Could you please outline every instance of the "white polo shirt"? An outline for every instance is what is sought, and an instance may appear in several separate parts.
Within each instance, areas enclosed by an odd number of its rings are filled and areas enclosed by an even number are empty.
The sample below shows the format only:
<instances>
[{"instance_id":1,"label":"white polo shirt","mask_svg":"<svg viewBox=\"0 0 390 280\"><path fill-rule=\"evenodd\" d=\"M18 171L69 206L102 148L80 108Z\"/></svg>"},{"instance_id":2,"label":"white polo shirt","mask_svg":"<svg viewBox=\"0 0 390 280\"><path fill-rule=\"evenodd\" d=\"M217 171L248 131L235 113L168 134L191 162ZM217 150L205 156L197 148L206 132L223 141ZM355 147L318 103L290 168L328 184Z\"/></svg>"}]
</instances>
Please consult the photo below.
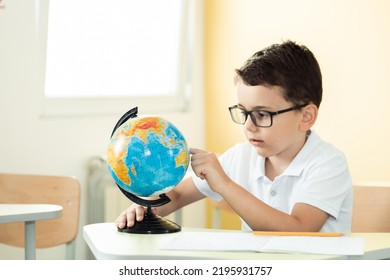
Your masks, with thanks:
<instances>
[{"instance_id":1,"label":"white polo shirt","mask_svg":"<svg viewBox=\"0 0 390 280\"><path fill-rule=\"evenodd\" d=\"M312 130L304 146L284 172L272 181L265 176L265 158L258 155L256 151L250 143L240 143L231 148L219 157L222 166L226 173L231 179L251 193L260 200L280 211L290 214L295 204L300 202L312 205L324 211L330 215L320 231L349 233L351 228L353 197L352 192L352 184L346 159L344 155L332 145L325 142ZM206 181L194 176L193 180L200 192L213 199L220 200L221 196L211 190ZM242 220L242 229L250 231L250 227Z\"/></svg>"}]
</instances>

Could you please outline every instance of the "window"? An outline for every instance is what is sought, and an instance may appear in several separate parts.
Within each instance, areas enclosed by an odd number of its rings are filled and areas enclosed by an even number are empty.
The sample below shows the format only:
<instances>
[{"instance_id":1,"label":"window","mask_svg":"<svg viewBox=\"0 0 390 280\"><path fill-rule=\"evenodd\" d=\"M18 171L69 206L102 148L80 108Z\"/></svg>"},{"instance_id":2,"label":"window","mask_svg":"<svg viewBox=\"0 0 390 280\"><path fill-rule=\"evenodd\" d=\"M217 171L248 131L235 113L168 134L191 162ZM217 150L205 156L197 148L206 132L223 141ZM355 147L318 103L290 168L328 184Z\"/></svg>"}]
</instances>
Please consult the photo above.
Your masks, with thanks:
<instances>
[{"instance_id":1,"label":"window","mask_svg":"<svg viewBox=\"0 0 390 280\"><path fill-rule=\"evenodd\" d=\"M48 15L44 99L45 114L86 114L123 112L134 106L139 106L141 111L184 110L188 94L189 72L191 29L188 0L113 0L109 1L97 0L66 0L49 0Z\"/></svg>"}]
</instances>

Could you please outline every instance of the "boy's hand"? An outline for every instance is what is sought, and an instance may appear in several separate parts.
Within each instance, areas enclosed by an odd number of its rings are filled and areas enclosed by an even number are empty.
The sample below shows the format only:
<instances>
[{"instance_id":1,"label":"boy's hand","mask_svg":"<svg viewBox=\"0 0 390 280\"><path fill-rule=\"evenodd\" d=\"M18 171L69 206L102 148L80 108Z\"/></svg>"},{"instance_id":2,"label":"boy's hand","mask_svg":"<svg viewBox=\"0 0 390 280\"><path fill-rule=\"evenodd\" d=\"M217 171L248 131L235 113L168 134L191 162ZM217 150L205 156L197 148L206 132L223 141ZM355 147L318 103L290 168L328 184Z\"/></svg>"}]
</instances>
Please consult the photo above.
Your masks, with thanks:
<instances>
[{"instance_id":1,"label":"boy's hand","mask_svg":"<svg viewBox=\"0 0 390 280\"><path fill-rule=\"evenodd\" d=\"M192 169L197 176L202 179L206 179L209 185L215 192L220 193L218 189L223 188L224 185L230 180L224 171L216 155L212 153L202 150L194 148L190 148Z\"/></svg>"},{"instance_id":2,"label":"boy's hand","mask_svg":"<svg viewBox=\"0 0 390 280\"><path fill-rule=\"evenodd\" d=\"M136 221L141 222L144 218L144 217L146 210L145 208L139 205L135 204L133 204L119 215L115 220L115 224L118 228L122 229L126 227L133 227ZM151 210L154 211L154 209Z\"/></svg>"}]
</instances>

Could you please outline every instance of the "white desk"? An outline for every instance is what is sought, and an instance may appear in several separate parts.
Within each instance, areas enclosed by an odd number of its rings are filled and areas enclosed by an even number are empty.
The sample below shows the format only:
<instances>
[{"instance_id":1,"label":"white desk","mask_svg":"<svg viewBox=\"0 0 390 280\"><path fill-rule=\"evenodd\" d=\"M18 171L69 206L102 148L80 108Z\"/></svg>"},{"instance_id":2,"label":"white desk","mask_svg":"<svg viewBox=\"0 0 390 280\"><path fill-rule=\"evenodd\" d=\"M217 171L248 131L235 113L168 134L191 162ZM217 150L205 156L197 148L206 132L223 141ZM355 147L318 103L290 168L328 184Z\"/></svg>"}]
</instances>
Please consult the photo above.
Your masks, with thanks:
<instances>
[{"instance_id":1,"label":"white desk","mask_svg":"<svg viewBox=\"0 0 390 280\"><path fill-rule=\"evenodd\" d=\"M92 252L97 259L136 259L140 260L145 259L255 259L278 260L295 259L293 260L337 259L383 259L390 258L390 233L373 233L351 234L353 236L362 236L366 238L365 252L364 256L319 255L313 254L295 254L273 253L240 252L214 251L187 251L161 250L160 246L168 242L177 236L180 232L176 233L162 234L130 234L118 232L113 223L102 223L98 224L92 224L84 226L83 231L84 238ZM191 229L183 228L182 231L216 231L209 229ZM242 233L246 235L252 233Z\"/></svg>"},{"instance_id":2,"label":"white desk","mask_svg":"<svg viewBox=\"0 0 390 280\"><path fill-rule=\"evenodd\" d=\"M0 223L4 223L25 222L25 259L35 259L36 257L35 225L36 220L43 220L57 218L61 216L63 208L62 206L49 204L0 204Z\"/></svg>"}]
</instances>

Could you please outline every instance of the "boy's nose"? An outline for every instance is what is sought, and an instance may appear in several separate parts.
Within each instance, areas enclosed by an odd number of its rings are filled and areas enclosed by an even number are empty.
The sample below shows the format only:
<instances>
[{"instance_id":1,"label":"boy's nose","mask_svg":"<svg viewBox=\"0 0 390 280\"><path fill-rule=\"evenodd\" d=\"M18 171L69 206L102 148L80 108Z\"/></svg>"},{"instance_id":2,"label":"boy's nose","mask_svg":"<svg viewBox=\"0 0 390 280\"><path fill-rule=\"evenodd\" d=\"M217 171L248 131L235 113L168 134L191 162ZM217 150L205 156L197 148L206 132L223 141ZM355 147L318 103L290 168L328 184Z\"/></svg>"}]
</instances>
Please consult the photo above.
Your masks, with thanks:
<instances>
[{"instance_id":1,"label":"boy's nose","mask_svg":"<svg viewBox=\"0 0 390 280\"><path fill-rule=\"evenodd\" d=\"M250 131L254 131L258 129L258 128L253 122L250 116L248 116L244 125L246 129Z\"/></svg>"}]
</instances>

